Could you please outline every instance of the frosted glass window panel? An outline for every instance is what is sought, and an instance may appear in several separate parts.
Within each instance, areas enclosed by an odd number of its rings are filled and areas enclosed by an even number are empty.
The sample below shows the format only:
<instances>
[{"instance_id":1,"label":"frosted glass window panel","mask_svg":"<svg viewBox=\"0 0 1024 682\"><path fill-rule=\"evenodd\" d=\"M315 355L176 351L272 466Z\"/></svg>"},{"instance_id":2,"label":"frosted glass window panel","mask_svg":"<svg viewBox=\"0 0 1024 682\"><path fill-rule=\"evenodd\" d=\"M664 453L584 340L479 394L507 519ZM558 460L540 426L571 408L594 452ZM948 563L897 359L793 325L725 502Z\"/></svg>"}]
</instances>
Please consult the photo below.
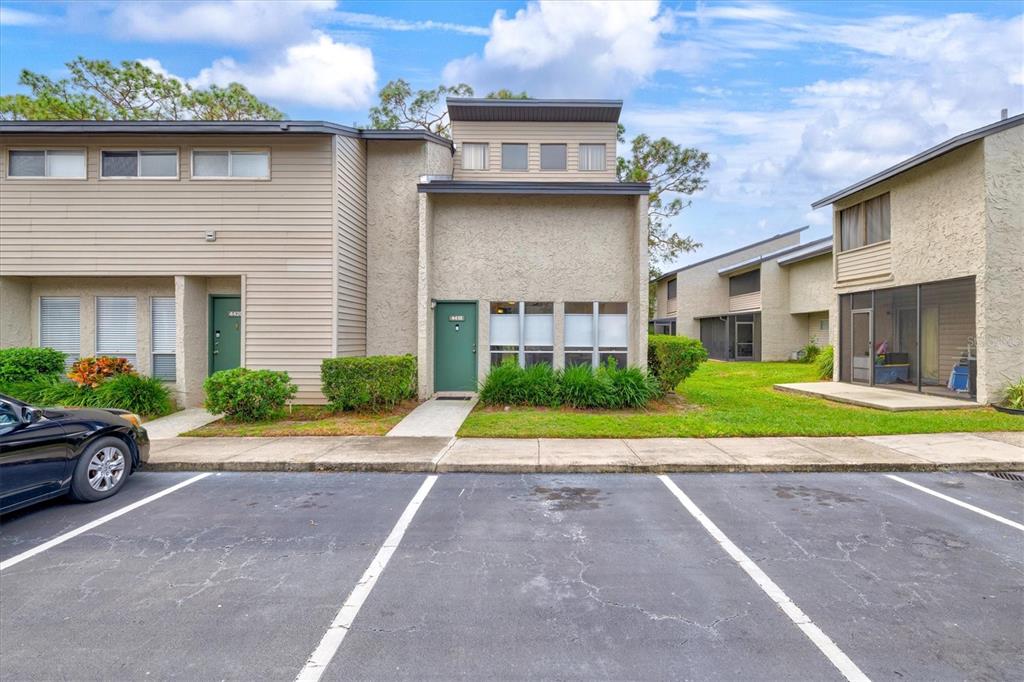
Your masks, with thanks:
<instances>
[{"instance_id":1,"label":"frosted glass window panel","mask_svg":"<svg viewBox=\"0 0 1024 682\"><path fill-rule=\"evenodd\" d=\"M140 175L144 177L175 177L177 174L177 153L172 151L142 151L140 154Z\"/></svg>"},{"instance_id":2,"label":"frosted glass window panel","mask_svg":"<svg viewBox=\"0 0 1024 682\"><path fill-rule=\"evenodd\" d=\"M606 166L605 155L605 144L581 144L579 147L579 170L584 171L604 171Z\"/></svg>"},{"instance_id":3,"label":"frosted glass window panel","mask_svg":"<svg viewBox=\"0 0 1024 682\"><path fill-rule=\"evenodd\" d=\"M526 314L524 317L524 346L553 346L554 342L553 327L553 316L548 314Z\"/></svg>"},{"instance_id":4,"label":"frosted glass window panel","mask_svg":"<svg viewBox=\"0 0 1024 682\"><path fill-rule=\"evenodd\" d=\"M231 177L262 178L269 177L269 154L266 152L231 152Z\"/></svg>"},{"instance_id":5,"label":"frosted glass window panel","mask_svg":"<svg viewBox=\"0 0 1024 682\"><path fill-rule=\"evenodd\" d=\"M204 152L196 151L193 156L193 174L197 177L227 177L229 172L228 167L229 162L228 157L228 152Z\"/></svg>"},{"instance_id":6,"label":"frosted glass window panel","mask_svg":"<svg viewBox=\"0 0 1024 682\"><path fill-rule=\"evenodd\" d=\"M526 171L528 168L528 145L517 143L507 143L502 145L502 170L509 171Z\"/></svg>"},{"instance_id":7,"label":"frosted glass window panel","mask_svg":"<svg viewBox=\"0 0 1024 682\"><path fill-rule=\"evenodd\" d=\"M45 176L45 152L40 150L38 151L16 151L12 150L9 154L9 159L8 174L13 177L41 177Z\"/></svg>"},{"instance_id":8,"label":"frosted glass window panel","mask_svg":"<svg viewBox=\"0 0 1024 682\"><path fill-rule=\"evenodd\" d=\"M514 346L518 347L520 343L520 337L519 316L514 314L492 314L490 317L490 346Z\"/></svg>"},{"instance_id":9,"label":"frosted glass window panel","mask_svg":"<svg viewBox=\"0 0 1024 682\"><path fill-rule=\"evenodd\" d=\"M565 144L540 144L540 158L541 170L566 170L566 150L567 148Z\"/></svg>"},{"instance_id":10,"label":"frosted glass window panel","mask_svg":"<svg viewBox=\"0 0 1024 682\"><path fill-rule=\"evenodd\" d=\"M488 145L485 143L464 143L462 147L462 167L466 170L487 170L487 163Z\"/></svg>"},{"instance_id":11,"label":"frosted glass window panel","mask_svg":"<svg viewBox=\"0 0 1024 682\"><path fill-rule=\"evenodd\" d=\"M601 314L599 317L599 344L601 348L614 347L628 347L628 316L623 314Z\"/></svg>"},{"instance_id":12,"label":"frosted glass window panel","mask_svg":"<svg viewBox=\"0 0 1024 682\"><path fill-rule=\"evenodd\" d=\"M102 151L101 168L103 177L136 177L138 174L138 151L124 151L112 152Z\"/></svg>"},{"instance_id":13,"label":"frosted glass window panel","mask_svg":"<svg viewBox=\"0 0 1024 682\"><path fill-rule=\"evenodd\" d=\"M565 314L565 334L564 345L568 348L592 348L594 343L593 330L593 314Z\"/></svg>"},{"instance_id":14,"label":"frosted glass window panel","mask_svg":"<svg viewBox=\"0 0 1024 682\"><path fill-rule=\"evenodd\" d=\"M62 178L84 178L86 174L85 151L47 151L46 155L47 165L47 176Z\"/></svg>"}]
</instances>

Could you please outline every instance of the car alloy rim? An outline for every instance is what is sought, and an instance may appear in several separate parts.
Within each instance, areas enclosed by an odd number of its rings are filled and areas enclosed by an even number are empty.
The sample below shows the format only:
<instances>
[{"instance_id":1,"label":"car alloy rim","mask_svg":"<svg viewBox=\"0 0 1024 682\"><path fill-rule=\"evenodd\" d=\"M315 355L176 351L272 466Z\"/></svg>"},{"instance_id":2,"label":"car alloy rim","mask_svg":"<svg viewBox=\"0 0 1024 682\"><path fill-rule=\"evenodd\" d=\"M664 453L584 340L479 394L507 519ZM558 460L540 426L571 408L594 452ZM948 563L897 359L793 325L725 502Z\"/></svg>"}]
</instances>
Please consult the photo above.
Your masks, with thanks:
<instances>
[{"instance_id":1,"label":"car alloy rim","mask_svg":"<svg viewBox=\"0 0 1024 682\"><path fill-rule=\"evenodd\" d=\"M115 447L105 447L96 452L92 457L89 463L87 474L90 486L97 491L104 492L109 491L117 485L123 475L125 467L125 459L121 450Z\"/></svg>"}]
</instances>

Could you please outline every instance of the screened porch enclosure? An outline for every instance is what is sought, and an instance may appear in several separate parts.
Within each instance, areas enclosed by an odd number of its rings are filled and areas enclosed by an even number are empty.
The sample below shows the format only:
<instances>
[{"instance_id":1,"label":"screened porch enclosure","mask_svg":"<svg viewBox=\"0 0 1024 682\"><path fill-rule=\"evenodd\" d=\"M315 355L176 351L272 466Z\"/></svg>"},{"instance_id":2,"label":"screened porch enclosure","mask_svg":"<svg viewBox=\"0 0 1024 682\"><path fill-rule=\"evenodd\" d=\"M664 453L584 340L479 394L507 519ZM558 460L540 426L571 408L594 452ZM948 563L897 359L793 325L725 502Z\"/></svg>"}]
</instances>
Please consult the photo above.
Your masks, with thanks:
<instances>
[{"instance_id":1,"label":"screened porch enclosure","mask_svg":"<svg viewBox=\"0 0 1024 682\"><path fill-rule=\"evenodd\" d=\"M760 326L760 313L748 313L700 319L700 339L710 358L720 360L761 361Z\"/></svg>"},{"instance_id":2,"label":"screened porch enclosure","mask_svg":"<svg viewBox=\"0 0 1024 682\"><path fill-rule=\"evenodd\" d=\"M840 295L840 380L848 382L970 399L976 397L975 283L973 278Z\"/></svg>"}]
</instances>

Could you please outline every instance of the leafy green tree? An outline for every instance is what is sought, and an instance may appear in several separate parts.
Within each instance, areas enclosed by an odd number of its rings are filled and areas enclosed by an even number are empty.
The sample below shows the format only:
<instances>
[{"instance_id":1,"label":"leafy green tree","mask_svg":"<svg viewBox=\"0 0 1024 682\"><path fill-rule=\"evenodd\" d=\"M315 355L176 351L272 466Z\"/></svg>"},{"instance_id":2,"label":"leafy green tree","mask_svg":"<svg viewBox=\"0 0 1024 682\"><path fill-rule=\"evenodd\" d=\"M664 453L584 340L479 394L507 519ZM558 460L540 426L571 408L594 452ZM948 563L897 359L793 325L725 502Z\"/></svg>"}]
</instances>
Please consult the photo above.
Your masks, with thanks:
<instances>
[{"instance_id":1,"label":"leafy green tree","mask_svg":"<svg viewBox=\"0 0 1024 682\"><path fill-rule=\"evenodd\" d=\"M379 104L371 108L369 114L371 127L378 129L420 128L450 138L450 122L444 101L447 96L468 97L473 96L473 89L465 83L452 86L439 85L436 89L413 91L409 83L401 78L387 83L379 92Z\"/></svg>"},{"instance_id":2,"label":"leafy green tree","mask_svg":"<svg viewBox=\"0 0 1024 682\"><path fill-rule=\"evenodd\" d=\"M31 94L0 95L0 118L34 120L279 120L285 117L282 112L257 98L239 83L231 83L225 87L214 85L205 89L197 89L177 79L157 72L138 61L122 61L119 67L106 60L90 60L80 57L66 64L71 77L58 80L24 69L18 82L31 90Z\"/></svg>"}]
</instances>

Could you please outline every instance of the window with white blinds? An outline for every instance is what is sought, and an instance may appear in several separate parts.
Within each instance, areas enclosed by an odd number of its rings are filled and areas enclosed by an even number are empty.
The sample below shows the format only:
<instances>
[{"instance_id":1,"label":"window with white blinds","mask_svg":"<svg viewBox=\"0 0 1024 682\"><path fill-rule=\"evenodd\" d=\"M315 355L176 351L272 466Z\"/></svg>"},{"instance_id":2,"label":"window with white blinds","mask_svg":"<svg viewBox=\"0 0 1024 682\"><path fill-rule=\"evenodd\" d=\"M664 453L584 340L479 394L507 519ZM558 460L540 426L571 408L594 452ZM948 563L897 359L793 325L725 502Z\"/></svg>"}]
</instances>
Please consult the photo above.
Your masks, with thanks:
<instances>
[{"instance_id":1,"label":"window with white blinds","mask_svg":"<svg viewBox=\"0 0 1024 682\"><path fill-rule=\"evenodd\" d=\"M137 302L135 297L96 297L97 324L96 337L96 355L126 358L132 365L136 365L137 338Z\"/></svg>"},{"instance_id":2,"label":"window with white blinds","mask_svg":"<svg viewBox=\"0 0 1024 682\"><path fill-rule=\"evenodd\" d=\"M80 299L76 297L40 297L40 346L51 348L65 353L65 365L68 369L80 357Z\"/></svg>"},{"instance_id":3,"label":"window with white blinds","mask_svg":"<svg viewBox=\"0 0 1024 682\"><path fill-rule=\"evenodd\" d=\"M175 347L176 343L176 322L175 301L174 297L153 297L151 301L152 329L152 350L153 354L152 373L153 377L166 381L175 381L176 367Z\"/></svg>"}]
</instances>

